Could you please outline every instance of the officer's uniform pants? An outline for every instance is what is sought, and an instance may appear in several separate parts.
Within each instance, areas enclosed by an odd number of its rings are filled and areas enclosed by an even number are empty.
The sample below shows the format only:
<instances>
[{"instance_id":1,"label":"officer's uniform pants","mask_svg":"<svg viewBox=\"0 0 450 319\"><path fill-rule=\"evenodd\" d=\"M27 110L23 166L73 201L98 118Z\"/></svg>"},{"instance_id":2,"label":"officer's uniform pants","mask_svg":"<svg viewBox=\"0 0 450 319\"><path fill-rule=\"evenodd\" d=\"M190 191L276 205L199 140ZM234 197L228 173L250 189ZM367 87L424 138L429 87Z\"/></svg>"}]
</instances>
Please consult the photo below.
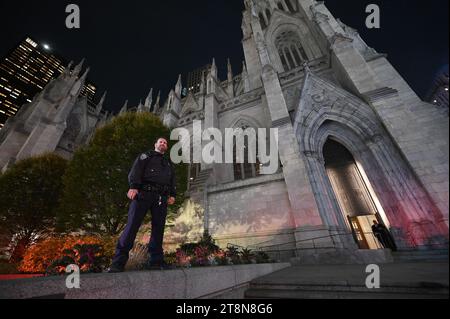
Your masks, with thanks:
<instances>
[{"instance_id":1,"label":"officer's uniform pants","mask_svg":"<svg viewBox=\"0 0 450 319\"><path fill-rule=\"evenodd\" d=\"M149 252L152 264L159 264L164 261L163 244L164 231L167 214L167 203L168 197L164 196L161 196L155 193L144 192L140 192L135 200L133 200L129 208L128 221L126 227L121 236L118 243L115 256L113 259L113 264L120 267L124 267L129 259L129 253L133 247L138 232L148 211L150 210L152 215L152 231L149 246Z\"/></svg>"}]
</instances>

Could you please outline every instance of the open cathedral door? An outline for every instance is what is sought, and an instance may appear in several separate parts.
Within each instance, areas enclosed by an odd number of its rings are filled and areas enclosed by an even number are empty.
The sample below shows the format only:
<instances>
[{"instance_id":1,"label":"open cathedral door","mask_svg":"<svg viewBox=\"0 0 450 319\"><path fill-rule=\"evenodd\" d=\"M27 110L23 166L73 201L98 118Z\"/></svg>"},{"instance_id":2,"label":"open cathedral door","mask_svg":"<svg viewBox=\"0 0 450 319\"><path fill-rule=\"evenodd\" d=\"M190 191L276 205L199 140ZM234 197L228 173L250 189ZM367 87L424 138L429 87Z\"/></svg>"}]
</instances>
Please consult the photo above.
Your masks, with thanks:
<instances>
[{"instance_id":1,"label":"open cathedral door","mask_svg":"<svg viewBox=\"0 0 450 319\"><path fill-rule=\"evenodd\" d=\"M367 242L365 234L364 235L364 230L358 219L358 217L352 217L348 216L348 218L354 237L354 238L357 243L359 248L362 249L370 249L368 242Z\"/></svg>"},{"instance_id":2,"label":"open cathedral door","mask_svg":"<svg viewBox=\"0 0 450 319\"><path fill-rule=\"evenodd\" d=\"M324 150L324 155L326 163L326 170L341 210L351 229L354 235L355 240L361 249L378 249L379 245L372 231L371 225L373 220L377 220L377 211L367 186L351 153L342 145L330 139L325 145Z\"/></svg>"}]
</instances>

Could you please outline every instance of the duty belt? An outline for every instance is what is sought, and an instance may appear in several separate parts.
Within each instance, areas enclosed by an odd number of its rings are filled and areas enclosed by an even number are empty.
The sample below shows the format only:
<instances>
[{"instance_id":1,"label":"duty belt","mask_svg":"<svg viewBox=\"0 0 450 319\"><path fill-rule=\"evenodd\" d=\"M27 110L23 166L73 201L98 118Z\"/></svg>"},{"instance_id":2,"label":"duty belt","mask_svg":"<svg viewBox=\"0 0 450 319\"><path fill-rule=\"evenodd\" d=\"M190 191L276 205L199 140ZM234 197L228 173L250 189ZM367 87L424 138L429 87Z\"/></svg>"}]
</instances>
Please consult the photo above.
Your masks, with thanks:
<instances>
[{"instance_id":1,"label":"duty belt","mask_svg":"<svg viewBox=\"0 0 450 319\"><path fill-rule=\"evenodd\" d=\"M169 186L165 185L149 184L145 184L142 186L142 190L148 192L156 193L160 195L168 195L169 193Z\"/></svg>"}]
</instances>

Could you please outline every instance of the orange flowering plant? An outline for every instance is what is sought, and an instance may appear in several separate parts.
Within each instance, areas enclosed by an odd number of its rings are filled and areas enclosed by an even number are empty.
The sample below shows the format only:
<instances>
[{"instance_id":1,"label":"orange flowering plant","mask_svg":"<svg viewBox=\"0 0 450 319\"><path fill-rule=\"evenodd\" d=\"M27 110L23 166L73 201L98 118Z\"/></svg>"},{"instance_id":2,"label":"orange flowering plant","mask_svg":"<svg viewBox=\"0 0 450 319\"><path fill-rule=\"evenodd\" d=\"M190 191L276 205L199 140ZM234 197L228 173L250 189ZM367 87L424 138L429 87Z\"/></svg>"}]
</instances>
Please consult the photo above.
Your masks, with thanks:
<instances>
[{"instance_id":1,"label":"orange flowering plant","mask_svg":"<svg viewBox=\"0 0 450 319\"><path fill-rule=\"evenodd\" d=\"M80 270L87 272L97 271L108 264L111 259L114 252L114 238L103 238L95 236L67 236L65 237L53 237L45 239L30 247L26 252L24 258L19 267L19 271L23 273L45 273L50 274L61 273L68 264L76 264L80 266ZM64 262L69 262L65 267Z\"/></svg>"}]
</instances>

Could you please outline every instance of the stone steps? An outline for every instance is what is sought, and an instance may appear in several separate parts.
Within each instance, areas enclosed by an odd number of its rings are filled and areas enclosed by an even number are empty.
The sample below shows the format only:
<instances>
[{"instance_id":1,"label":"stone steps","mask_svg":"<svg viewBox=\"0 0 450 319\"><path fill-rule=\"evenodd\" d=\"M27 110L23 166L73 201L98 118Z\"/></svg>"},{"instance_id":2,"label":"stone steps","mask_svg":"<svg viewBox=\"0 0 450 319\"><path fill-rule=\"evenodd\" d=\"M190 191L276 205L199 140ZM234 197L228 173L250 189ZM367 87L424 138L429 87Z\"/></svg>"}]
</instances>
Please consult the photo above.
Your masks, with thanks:
<instances>
[{"instance_id":1,"label":"stone steps","mask_svg":"<svg viewBox=\"0 0 450 319\"><path fill-rule=\"evenodd\" d=\"M246 291L245 296L246 299L449 299L448 288L446 291L442 290L431 291L427 290L403 291L401 289L388 291L384 290L376 291L370 291L347 290L335 287L333 290L326 290L308 289L304 288L300 289L266 289L254 287Z\"/></svg>"},{"instance_id":2,"label":"stone steps","mask_svg":"<svg viewBox=\"0 0 450 319\"><path fill-rule=\"evenodd\" d=\"M250 299L372 299L449 299L448 262L412 262L410 263L388 263L379 265L380 277L380 289L368 289L365 282L369 279L366 265L355 264L351 265L310 265L294 266L251 281L248 289L245 294L245 298Z\"/></svg>"},{"instance_id":3,"label":"stone steps","mask_svg":"<svg viewBox=\"0 0 450 319\"><path fill-rule=\"evenodd\" d=\"M245 292L245 298L250 299L449 299L449 293L448 286L432 283L422 283L407 285L401 284L383 287L379 289L371 289L361 286L351 286L344 284L334 283L313 285L311 284L304 284L300 285L296 284L289 285L285 284L265 284L256 282L251 284L250 288Z\"/></svg>"},{"instance_id":4,"label":"stone steps","mask_svg":"<svg viewBox=\"0 0 450 319\"><path fill-rule=\"evenodd\" d=\"M418 261L425 262L448 261L449 259L448 250L427 250L421 251L415 250L413 251L403 251L393 252L392 254L395 262L416 262Z\"/></svg>"},{"instance_id":5,"label":"stone steps","mask_svg":"<svg viewBox=\"0 0 450 319\"><path fill-rule=\"evenodd\" d=\"M293 266L302 265L324 265L328 264L332 265L355 264L365 264L365 265L374 263L377 264L390 263L394 261L391 250L384 249L374 250L344 249L330 249L326 251L323 251L315 249L303 250L297 251L297 257L291 259L290 261Z\"/></svg>"}]
</instances>

